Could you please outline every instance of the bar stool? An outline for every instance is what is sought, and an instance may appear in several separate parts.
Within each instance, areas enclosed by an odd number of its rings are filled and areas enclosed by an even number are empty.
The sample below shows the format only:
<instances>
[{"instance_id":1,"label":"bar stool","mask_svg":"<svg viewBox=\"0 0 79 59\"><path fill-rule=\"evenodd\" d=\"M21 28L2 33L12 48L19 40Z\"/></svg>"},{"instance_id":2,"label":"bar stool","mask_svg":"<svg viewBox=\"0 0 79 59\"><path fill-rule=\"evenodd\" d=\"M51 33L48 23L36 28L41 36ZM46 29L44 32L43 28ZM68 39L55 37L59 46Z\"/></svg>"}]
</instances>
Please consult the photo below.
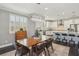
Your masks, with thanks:
<instances>
[{"instance_id":1,"label":"bar stool","mask_svg":"<svg viewBox=\"0 0 79 59\"><path fill-rule=\"evenodd\" d=\"M79 36L78 34L76 42L78 43L74 46L77 46L75 47L77 50L77 52L76 52L79 57Z\"/></svg>"},{"instance_id":2,"label":"bar stool","mask_svg":"<svg viewBox=\"0 0 79 59\"><path fill-rule=\"evenodd\" d=\"M56 37L57 36L55 41L58 43L60 43L60 34L59 33L55 33Z\"/></svg>"},{"instance_id":3,"label":"bar stool","mask_svg":"<svg viewBox=\"0 0 79 59\"><path fill-rule=\"evenodd\" d=\"M77 45L79 49L79 34L77 37L78 41Z\"/></svg>"},{"instance_id":4,"label":"bar stool","mask_svg":"<svg viewBox=\"0 0 79 59\"><path fill-rule=\"evenodd\" d=\"M71 38L71 40L69 40L69 46L74 47L75 45L75 40L74 42L73 37L75 37L75 35L73 34L69 34L69 35Z\"/></svg>"},{"instance_id":5,"label":"bar stool","mask_svg":"<svg viewBox=\"0 0 79 59\"><path fill-rule=\"evenodd\" d=\"M63 45L67 45L67 39L64 37L67 37L67 34L66 33L62 33L63 39L62 38L62 43Z\"/></svg>"},{"instance_id":6,"label":"bar stool","mask_svg":"<svg viewBox=\"0 0 79 59\"><path fill-rule=\"evenodd\" d=\"M78 47L78 56L79 54L79 40L77 45Z\"/></svg>"},{"instance_id":7,"label":"bar stool","mask_svg":"<svg viewBox=\"0 0 79 59\"><path fill-rule=\"evenodd\" d=\"M79 49L79 40L77 45L78 47Z\"/></svg>"}]
</instances>

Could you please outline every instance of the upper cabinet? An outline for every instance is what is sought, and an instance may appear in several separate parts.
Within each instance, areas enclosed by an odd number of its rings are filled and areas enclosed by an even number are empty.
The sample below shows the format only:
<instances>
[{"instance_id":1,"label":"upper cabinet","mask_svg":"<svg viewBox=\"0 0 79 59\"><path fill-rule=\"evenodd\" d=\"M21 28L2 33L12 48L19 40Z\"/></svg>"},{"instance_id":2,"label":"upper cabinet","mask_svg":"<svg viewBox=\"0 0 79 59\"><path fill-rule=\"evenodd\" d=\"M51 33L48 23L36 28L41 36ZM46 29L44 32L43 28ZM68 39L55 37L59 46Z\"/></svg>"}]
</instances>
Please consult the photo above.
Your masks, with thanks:
<instances>
[{"instance_id":1,"label":"upper cabinet","mask_svg":"<svg viewBox=\"0 0 79 59\"><path fill-rule=\"evenodd\" d=\"M57 22L47 22L46 24L46 28L49 29L53 29L53 30L57 28Z\"/></svg>"}]
</instances>

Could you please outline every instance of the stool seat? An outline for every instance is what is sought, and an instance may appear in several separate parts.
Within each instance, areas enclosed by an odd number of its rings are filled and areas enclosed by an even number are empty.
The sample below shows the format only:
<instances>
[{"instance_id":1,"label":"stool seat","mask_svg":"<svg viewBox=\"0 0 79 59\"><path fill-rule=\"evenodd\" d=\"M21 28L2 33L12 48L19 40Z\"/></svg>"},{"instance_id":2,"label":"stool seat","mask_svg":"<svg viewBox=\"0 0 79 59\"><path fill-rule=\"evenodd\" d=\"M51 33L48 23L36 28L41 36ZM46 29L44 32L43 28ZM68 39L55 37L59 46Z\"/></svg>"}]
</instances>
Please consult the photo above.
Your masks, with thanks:
<instances>
[{"instance_id":1,"label":"stool seat","mask_svg":"<svg viewBox=\"0 0 79 59\"><path fill-rule=\"evenodd\" d=\"M74 47L75 45L75 40L74 42L71 38L71 40L69 40L69 46Z\"/></svg>"}]
</instances>

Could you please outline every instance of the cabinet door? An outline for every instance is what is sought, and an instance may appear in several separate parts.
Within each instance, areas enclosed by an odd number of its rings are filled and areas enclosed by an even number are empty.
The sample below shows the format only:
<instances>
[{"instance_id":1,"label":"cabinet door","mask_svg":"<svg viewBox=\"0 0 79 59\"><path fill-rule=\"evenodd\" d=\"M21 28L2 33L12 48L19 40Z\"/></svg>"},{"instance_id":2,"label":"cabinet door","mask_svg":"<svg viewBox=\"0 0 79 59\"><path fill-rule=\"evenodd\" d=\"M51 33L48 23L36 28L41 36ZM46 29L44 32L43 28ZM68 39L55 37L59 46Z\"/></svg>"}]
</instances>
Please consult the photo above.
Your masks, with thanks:
<instances>
[{"instance_id":1,"label":"cabinet door","mask_svg":"<svg viewBox=\"0 0 79 59\"><path fill-rule=\"evenodd\" d=\"M79 25L77 25L77 29L79 33Z\"/></svg>"},{"instance_id":2,"label":"cabinet door","mask_svg":"<svg viewBox=\"0 0 79 59\"><path fill-rule=\"evenodd\" d=\"M71 23L72 25L72 20L68 20L64 21L64 29L67 30L70 26Z\"/></svg>"},{"instance_id":3,"label":"cabinet door","mask_svg":"<svg viewBox=\"0 0 79 59\"><path fill-rule=\"evenodd\" d=\"M57 27L57 22L48 22L47 24L47 28L56 29Z\"/></svg>"},{"instance_id":4,"label":"cabinet door","mask_svg":"<svg viewBox=\"0 0 79 59\"><path fill-rule=\"evenodd\" d=\"M79 24L79 19L74 19L74 23L77 24Z\"/></svg>"}]
</instances>

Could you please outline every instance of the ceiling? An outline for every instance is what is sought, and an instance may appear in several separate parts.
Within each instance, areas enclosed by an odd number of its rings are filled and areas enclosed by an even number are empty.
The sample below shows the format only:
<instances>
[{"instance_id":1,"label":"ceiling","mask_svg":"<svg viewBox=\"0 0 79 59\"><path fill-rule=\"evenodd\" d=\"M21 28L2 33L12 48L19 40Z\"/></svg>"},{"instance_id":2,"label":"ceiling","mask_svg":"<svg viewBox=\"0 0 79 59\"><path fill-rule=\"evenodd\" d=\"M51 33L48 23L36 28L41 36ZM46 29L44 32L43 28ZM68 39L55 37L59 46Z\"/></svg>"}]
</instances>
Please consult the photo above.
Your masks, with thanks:
<instances>
[{"instance_id":1,"label":"ceiling","mask_svg":"<svg viewBox=\"0 0 79 59\"><path fill-rule=\"evenodd\" d=\"M34 14L32 13L36 14L34 13L39 14L41 14L39 15L45 16L46 19L53 19L51 20L59 19L67 17L71 17L73 14L79 16L79 3L42 3L38 4L34 3L0 3L0 6L4 6L3 7L8 9L17 11L27 14ZM45 11L45 8L49 8L47 9Z\"/></svg>"}]
</instances>

